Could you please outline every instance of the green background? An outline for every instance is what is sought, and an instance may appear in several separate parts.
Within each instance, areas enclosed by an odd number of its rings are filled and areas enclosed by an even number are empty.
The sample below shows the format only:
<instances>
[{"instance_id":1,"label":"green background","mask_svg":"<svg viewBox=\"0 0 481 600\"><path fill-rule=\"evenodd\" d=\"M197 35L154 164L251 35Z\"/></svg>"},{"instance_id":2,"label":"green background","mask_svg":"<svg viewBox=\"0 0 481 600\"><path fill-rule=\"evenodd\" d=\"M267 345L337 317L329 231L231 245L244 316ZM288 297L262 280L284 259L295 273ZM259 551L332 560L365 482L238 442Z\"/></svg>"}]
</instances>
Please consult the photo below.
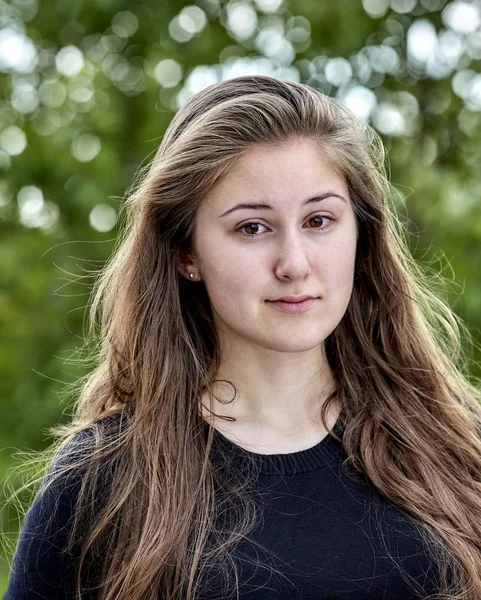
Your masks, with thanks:
<instances>
[{"instance_id":1,"label":"green background","mask_svg":"<svg viewBox=\"0 0 481 600\"><path fill-rule=\"evenodd\" d=\"M19 461L15 450L40 450L50 445L49 426L68 421L74 396L67 387L89 371L78 359L83 341L89 289L95 273L112 252L118 209L139 168L152 157L170 120L185 100L205 86L235 75L258 73L307 83L349 105L381 134L389 154L389 168L397 202L416 258L447 278L446 297L478 343L481 323L481 74L481 10L476 2L433 0L255 0L200 0L195 4L161 0L139 3L123 0L0 0L0 411L0 477L6 482L7 469ZM15 541L19 524L8 506L2 512L2 528L7 540ZM6 550L0 560L0 594L5 590L11 554ZM481 355L477 347L472 355L471 375L479 377ZM10 469L9 485L16 487L21 477Z\"/></svg>"}]
</instances>

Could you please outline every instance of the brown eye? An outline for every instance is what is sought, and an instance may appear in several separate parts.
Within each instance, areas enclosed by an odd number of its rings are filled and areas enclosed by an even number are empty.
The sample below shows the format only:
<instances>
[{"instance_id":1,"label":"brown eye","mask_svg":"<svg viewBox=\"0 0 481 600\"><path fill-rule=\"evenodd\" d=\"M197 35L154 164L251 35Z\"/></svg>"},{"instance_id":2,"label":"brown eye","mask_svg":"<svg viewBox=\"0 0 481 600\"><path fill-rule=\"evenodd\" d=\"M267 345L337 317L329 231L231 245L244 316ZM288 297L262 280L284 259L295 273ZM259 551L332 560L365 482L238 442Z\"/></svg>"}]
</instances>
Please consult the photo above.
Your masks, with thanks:
<instances>
[{"instance_id":1,"label":"brown eye","mask_svg":"<svg viewBox=\"0 0 481 600\"><path fill-rule=\"evenodd\" d=\"M324 219L324 217L319 215L317 215L308 220L311 222L313 221L317 221L317 222L314 226L314 227L318 227L321 226L322 223L321 223Z\"/></svg>"},{"instance_id":2,"label":"brown eye","mask_svg":"<svg viewBox=\"0 0 481 600\"><path fill-rule=\"evenodd\" d=\"M253 221L244 224L236 229L240 234L246 238L254 239L260 237L263 232L259 231L259 227L265 227L262 223ZM309 223L314 222L316 223L311 227L320 231L328 231L337 220L331 217L323 215L314 215L307 222ZM325 222L328 222L326 226Z\"/></svg>"},{"instance_id":3,"label":"brown eye","mask_svg":"<svg viewBox=\"0 0 481 600\"><path fill-rule=\"evenodd\" d=\"M253 235L257 233L258 233L259 225L261 224L253 222L252 223L248 223L241 228L244 229L248 235ZM253 227L254 231L252 229Z\"/></svg>"},{"instance_id":4,"label":"brown eye","mask_svg":"<svg viewBox=\"0 0 481 600\"><path fill-rule=\"evenodd\" d=\"M325 229L329 229L335 221L336 220L332 218L324 215L315 215L309 219L309 222L316 221L318 222L314 225L315 230L316 229L325 230ZM329 223L328 224L323 226L324 221L329 221Z\"/></svg>"}]
</instances>

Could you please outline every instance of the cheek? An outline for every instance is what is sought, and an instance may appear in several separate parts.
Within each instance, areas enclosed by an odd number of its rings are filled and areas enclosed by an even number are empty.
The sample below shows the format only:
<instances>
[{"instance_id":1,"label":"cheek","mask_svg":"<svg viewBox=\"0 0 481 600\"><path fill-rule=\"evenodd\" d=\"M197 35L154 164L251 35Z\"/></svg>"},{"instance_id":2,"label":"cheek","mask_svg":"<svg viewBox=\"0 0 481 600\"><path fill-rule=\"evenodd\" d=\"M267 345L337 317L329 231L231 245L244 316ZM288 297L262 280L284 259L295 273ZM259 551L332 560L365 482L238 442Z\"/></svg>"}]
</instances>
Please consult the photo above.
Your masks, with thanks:
<instances>
[{"instance_id":1,"label":"cheek","mask_svg":"<svg viewBox=\"0 0 481 600\"><path fill-rule=\"evenodd\" d=\"M257 292L259 288L259 268L238 256L233 257L229 256L225 254L219 253L210 264L206 266L206 276L205 281L211 301L215 308L224 313L238 312L242 306L242 299L248 297Z\"/></svg>"},{"instance_id":2,"label":"cheek","mask_svg":"<svg viewBox=\"0 0 481 600\"><path fill-rule=\"evenodd\" d=\"M259 255L248 249L244 252L239 247L222 240L212 239L210 244L206 244L203 250L203 264L205 272L205 279L215 293L219 294L221 288L227 296L243 294L250 289L255 289L259 287L262 266Z\"/></svg>"},{"instance_id":3,"label":"cheek","mask_svg":"<svg viewBox=\"0 0 481 600\"><path fill-rule=\"evenodd\" d=\"M329 266L327 270L324 270L324 281L331 292L342 292L352 286L354 273L354 263L345 263L341 265L338 263Z\"/></svg>"},{"instance_id":4,"label":"cheek","mask_svg":"<svg viewBox=\"0 0 481 600\"><path fill-rule=\"evenodd\" d=\"M320 254L320 261L326 266L336 266L341 269L344 270L351 268L355 260L357 241L353 232L350 229L344 232L339 231L339 235L330 239L326 245L322 247Z\"/></svg>"},{"instance_id":5,"label":"cheek","mask_svg":"<svg viewBox=\"0 0 481 600\"><path fill-rule=\"evenodd\" d=\"M351 244L345 244L338 247L331 253L327 256L324 256L319 267L322 279L330 290L331 294L337 292L341 294L348 292L352 288L355 269L355 245Z\"/></svg>"}]
</instances>

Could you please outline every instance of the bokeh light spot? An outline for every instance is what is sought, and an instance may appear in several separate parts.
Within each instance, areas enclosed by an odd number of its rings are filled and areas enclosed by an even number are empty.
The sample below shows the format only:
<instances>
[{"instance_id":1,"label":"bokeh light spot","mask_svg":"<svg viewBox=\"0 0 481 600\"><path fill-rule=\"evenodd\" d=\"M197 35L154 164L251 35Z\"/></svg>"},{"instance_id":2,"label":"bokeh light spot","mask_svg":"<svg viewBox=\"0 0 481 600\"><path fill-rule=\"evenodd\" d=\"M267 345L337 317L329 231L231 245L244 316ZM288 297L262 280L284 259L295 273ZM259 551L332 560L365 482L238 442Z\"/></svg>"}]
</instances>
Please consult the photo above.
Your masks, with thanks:
<instances>
[{"instance_id":1,"label":"bokeh light spot","mask_svg":"<svg viewBox=\"0 0 481 600\"><path fill-rule=\"evenodd\" d=\"M16 29L12 27L5 26L0 31L0 70L5 72L11 70L23 73L30 73L34 71L38 62L38 55L36 47L32 40Z\"/></svg>"},{"instance_id":2,"label":"bokeh light spot","mask_svg":"<svg viewBox=\"0 0 481 600\"><path fill-rule=\"evenodd\" d=\"M259 10L265 13L272 13L277 11L282 4L282 0L255 0L256 5Z\"/></svg>"},{"instance_id":3,"label":"bokeh light spot","mask_svg":"<svg viewBox=\"0 0 481 600\"><path fill-rule=\"evenodd\" d=\"M365 11L368 15L375 18L379 18L383 16L387 12L389 4L388 5L388 0L362 0L362 4Z\"/></svg>"},{"instance_id":4,"label":"bokeh light spot","mask_svg":"<svg viewBox=\"0 0 481 600\"><path fill-rule=\"evenodd\" d=\"M416 62L425 63L438 47L438 40L435 27L428 19L418 19L412 23L408 31L407 38L407 48L408 58Z\"/></svg>"},{"instance_id":5,"label":"bokeh light spot","mask_svg":"<svg viewBox=\"0 0 481 600\"><path fill-rule=\"evenodd\" d=\"M53 79L54 80L45 80L40 86L38 91L40 100L43 104L49 107L57 108L63 105L67 97L67 92L65 84L61 81Z\"/></svg>"},{"instance_id":6,"label":"bokeh light spot","mask_svg":"<svg viewBox=\"0 0 481 600\"><path fill-rule=\"evenodd\" d=\"M14 109L18 112L25 114L33 112L38 106L39 100L37 91L34 86L26 81L20 81L14 85L11 96L11 103Z\"/></svg>"},{"instance_id":7,"label":"bokeh light spot","mask_svg":"<svg viewBox=\"0 0 481 600\"><path fill-rule=\"evenodd\" d=\"M255 43L256 48L266 56L270 58L275 58L277 62L286 65L291 64L295 57L295 51L291 43L284 37L283 32L274 27L266 27L261 30L256 38Z\"/></svg>"},{"instance_id":8,"label":"bokeh light spot","mask_svg":"<svg viewBox=\"0 0 481 600\"><path fill-rule=\"evenodd\" d=\"M45 202L42 190L36 186L32 185L21 187L17 195L17 200L19 211L19 220L25 227L32 228L42 228L47 229L53 226L59 218L59 209L57 205L51 202Z\"/></svg>"},{"instance_id":9,"label":"bokeh light spot","mask_svg":"<svg viewBox=\"0 0 481 600\"><path fill-rule=\"evenodd\" d=\"M27 146L27 139L25 134L18 126L9 126L0 133L0 145L7 154L11 156L15 156L21 154Z\"/></svg>"},{"instance_id":10,"label":"bokeh light spot","mask_svg":"<svg viewBox=\"0 0 481 600\"><path fill-rule=\"evenodd\" d=\"M478 2L474 2L454 1L446 6L442 14L442 18L445 25L457 32L462 33L470 33L476 31L481 23L481 8Z\"/></svg>"},{"instance_id":11,"label":"bokeh light spot","mask_svg":"<svg viewBox=\"0 0 481 600\"><path fill-rule=\"evenodd\" d=\"M250 38L256 30L258 22L256 10L253 7L243 2L235 2L230 4L226 7L227 15L227 28L233 37L238 40L244 40Z\"/></svg>"},{"instance_id":12,"label":"bokeh light spot","mask_svg":"<svg viewBox=\"0 0 481 600\"><path fill-rule=\"evenodd\" d=\"M71 144L71 153L79 162L88 162L94 159L97 155L101 148L101 144L99 138L94 135L85 133L74 138Z\"/></svg>"},{"instance_id":13,"label":"bokeh light spot","mask_svg":"<svg viewBox=\"0 0 481 600\"><path fill-rule=\"evenodd\" d=\"M135 14L129 11L121 11L114 16L111 22L112 26L112 30L114 34L120 37L125 38L132 37L130 36L134 35L138 28L138 20Z\"/></svg>"},{"instance_id":14,"label":"bokeh light spot","mask_svg":"<svg viewBox=\"0 0 481 600\"><path fill-rule=\"evenodd\" d=\"M410 13L415 7L417 3L417 0L390 0L390 4L392 9L396 12L402 14Z\"/></svg>"},{"instance_id":15,"label":"bokeh light spot","mask_svg":"<svg viewBox=\"0 0 481 600\"><path fill-rule=\"evenodd\" d=\"M325 75L328 82L337 87L348 82L352 76L352 65L345 59L340 57L331 59L328 61L325 67Z\"/></svg>"},{"instance_id":16,"label":"bokeh light spot","mask_svg":"<svg viewBox=\"0 0 481 600\"><path fill-rule=\"evenodd\" d=\"M377 99L375 93L371 90L363 86L355 85L346 89L343 94L339 98L344 105L362 119L368 121L377 104Z\"/></svg>"},{"instance_id":17,"label":"bokeh light spot","mask_svg":"<svg viewBox=\"0 0 481 600\"><path fill-rule=\"evenodd\" d=\"M397 106L388 102L381 102L373 114L373 123L376 129L377 129L382 133L388 135L401 135L405 129L405 123L403 115Z\"/></svg>"},{"instance_id":18,"label":"bokeh light spot","mask_svg":"<svg viewBox=\"0 0 481 600\"><path fill-rule=\"evenodd\" d=\"M178 84L182 77L182 67L175 59L164 59L159 62L154 69L154 76L158 83L167 88L174 87Z\"/></svg>"},{"instance_id":19,"label":"bokeh light spot","mask_svg":"<svg viewBox=\"0 0 481 600\"><path fill-rule=\"evenodd\" d=\"M179 15L179 22L182 28L190 34L194 35L200 32L205 28L207 21L206 15L200 7L193 5L183 7Z\"/></svg>"},{"instance_id":20,"label":"bokeh light spot","mask_svg":"<svg viewBox=\"0 0 481 600\"><path fill-rule=\"evenodd\" d=\"M75 46L69 45L59 50L56 56L55 61L57 71L62 74L71 77L76 75L81 71L84 66L84 57L82 51Z\"/></svg>"},{"instance_id":21,"label":"bokeh light spot","mask_svg":"<svg viewBox=\"0 0 481 600\"><path fill-rule=\"evenodd\" d=\"M99 232L107 232L113 229L117 220L117 214L114 208L104 203L100 203L94 206L89 215L89 222L92 228Z\"/></svg>"}]
</instances>

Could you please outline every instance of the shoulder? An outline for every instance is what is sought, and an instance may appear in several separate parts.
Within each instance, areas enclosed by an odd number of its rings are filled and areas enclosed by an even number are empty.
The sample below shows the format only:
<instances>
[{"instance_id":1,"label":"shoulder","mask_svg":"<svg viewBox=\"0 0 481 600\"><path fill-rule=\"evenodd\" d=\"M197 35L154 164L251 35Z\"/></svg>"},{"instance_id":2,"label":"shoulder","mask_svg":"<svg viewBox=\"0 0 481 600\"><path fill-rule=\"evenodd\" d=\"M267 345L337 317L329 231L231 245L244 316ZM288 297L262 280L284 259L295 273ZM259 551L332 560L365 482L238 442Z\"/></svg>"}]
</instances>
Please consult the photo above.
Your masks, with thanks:
<instances>
[{"instance_id":1,"label":"shoulder","mask_svg":"<svg viewBox=\"0 0 481 600\"><path fill-rule=\"evenodd\" d=\"M33 597L56 598L71 598L69 589L73 584L74 562L66 550L69 544L69 530L75 511L76 500L78 496L82 478L80 472L74 469L61 472L61 468L73 457L67 446L57 456L51 466L26 514L19 536L13 560L7 590L3 600L19 600ZM88 433L82 433L74 436L72 441L75 447L89 437Z\"/></svg>"},{"instance_id":2,"label":"shoulder","mask_svg":"<svg viewBox=\"0 0 481 600\"><path fill-rule=\"evenodd\" d=\"M108 448L126 425L126 417L119 413L115 413L75 432L60 446L53 460L43 483L46 484L58 478L62 485L68 484L80 478L84 472L89 459L99 461L108 455Z\"/></svg>"},{"instance_id":3,"label":"shoulder","mask_svg":"<svg viewBox=\"0 0 481 600\"><path fill-rule=\"evenodd\" d=\"M56 531L64 531L74 512L76 503L84 478L87 462L95 446L95 431L89 427L74 434L60 448L51 463L45 476L42 481L33 501L26 514L21 534L29 533L29 539L37 530L43 534L54 536Z\"/></svg>"},{"instance_id":4,"label":"shoulder","mask_svg":"<svg viewBox=\"0 0 481 600\"><path fill-rule=\"evenodd\" d=\"M80 524L78 535L85 531L82 524L83 515L79 513L78 499L85 481L91 459L103 444L102 438L107 435L110 425L118 425L119 420L117 416L108 423L85 428L75 433L59 449L40 485L39 489L25 516L18 540L14 556L7 590L3 600L19 600L33 597L56 598L74 598L74 586L79 547L71 535L73 525L77 518ZM90 511L96 507L100 494L88 507ZM105 490L105 481L102 481L101 491Z\"/></svg>"}]
</instances>

